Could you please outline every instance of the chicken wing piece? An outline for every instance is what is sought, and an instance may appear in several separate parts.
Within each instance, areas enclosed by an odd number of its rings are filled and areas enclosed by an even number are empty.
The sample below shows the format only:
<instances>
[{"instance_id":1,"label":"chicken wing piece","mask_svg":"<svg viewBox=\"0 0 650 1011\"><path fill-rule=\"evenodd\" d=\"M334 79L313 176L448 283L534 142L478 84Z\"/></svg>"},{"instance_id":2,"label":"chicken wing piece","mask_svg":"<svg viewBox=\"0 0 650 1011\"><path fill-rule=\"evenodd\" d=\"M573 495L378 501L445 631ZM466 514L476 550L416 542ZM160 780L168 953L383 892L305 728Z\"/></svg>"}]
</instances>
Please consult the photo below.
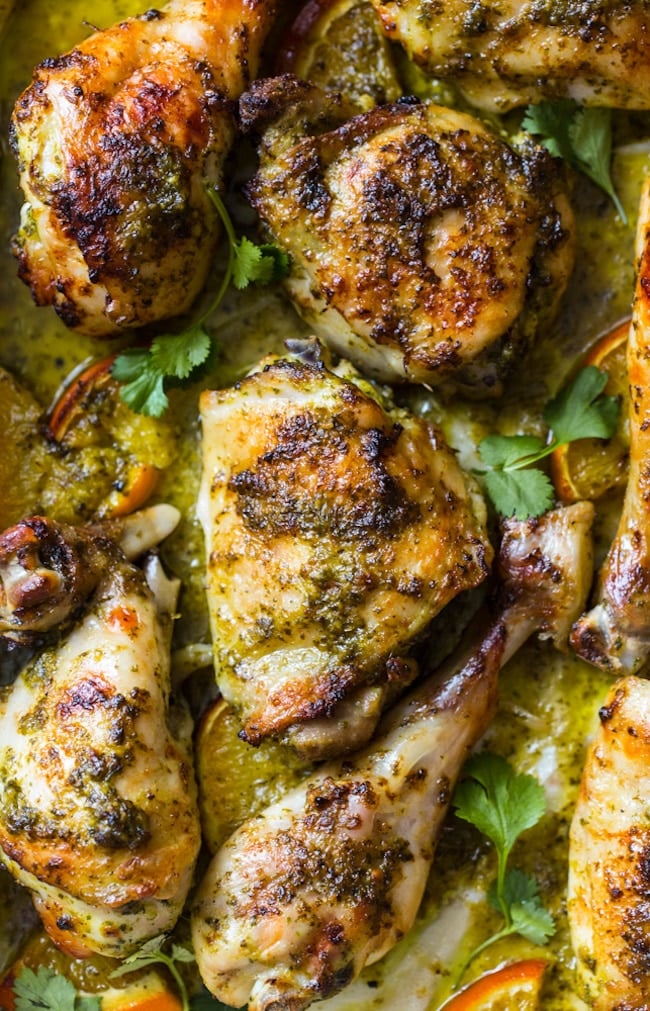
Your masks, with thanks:
<instances>
[{"instance_id":1,"label":"chicken wing piece","mask_svg":"<svg viewBox=\"0 0 650 1011\"><path fill-rule=\"evenodd\" d=\"M635 296L627 349L627 363L630 398L629 416L630 428L629 475L617 532L599 575L597 599L592 609L580 618L572 632L571 643L577 654L590 663L618 674L637 672L650 655L650 179L646 184L641 200L637 238L638 265Z\"/></svg>"},{"instance_id":2,"label":"chicken wing piece","mask_svg":"<svg viewBox=\"0 0 650 1011\"><path fill-rule=\"evenodd\" d=\"M331 129L332 119L342 112L335 97L287 76L255 83L239 102L245 128L262 133L260 169L247 192L274 241L291 253L292 265L286 288L295 305L313 330L365 373L387 382L453 383L474 396L497 396L508 368L555 312L573 264L573 220L561 172L546 151L534 145L516 152L473 117L434 104L402 103L375 108Z\"/></svg>"},{"instance_id":3,"label":"chicken wing piece","mask_svg":"<svg viewBox=\"0 0 650 1011\"><path fill-rule=\"evenodd\" d=\"M484 580L493 554L482 521L477 517L462 473L440 434L420 419L382 404L378 394L343 362L338 374L325 366L317 345L309 345L304 356L266 359L259 370L232 389L202 393L200 404L203 426L203 472L198 512L205 531L208 562L208 593L217 681L223 694L241 715L244 736L253 745L269 735L287 738L309 758L324 757L357 747L369 738L386 703L415 678L418 664L408 655L414 640L452 597Z\"/></svg>"},{"instance_id":4,"label":"chicken wing piece","mask_svg":"<svg viewBox=\"0 0 650 1011\"><path fill-rule=\"evenodd\" d=\"M499 562L502 585L486 630L439 673L430 677L389 715L377 740L361 753L335 764L328 764L262 814L241 826L214 858L199 889L192 915L193 943L204 984L221 1000L238 1007L248 1002L249 1011L298 1011L342 989L367 965L382 957L413 924L433 857L436 838L462 764L486 728L495 708L498 669L533 631L540 629L558 641L566 639L572 618L589 583L591 552L589 533L594 508L584 502L531 522L511 522L506 526Z\"/></svg>"},{"instance_id":5,"label":"chicken wing piece","mask_svg":"<svg viewBox=\"0 0 650 1011\"><path fill-rule=\"evenodd\" d=\"M102 545L104 569L84 612L70 632L31 661L13 684L0 692L0 859L19 882L29 889L46 928L58 946L78 958L94 952L124 957L147 939L173 927L187 895L201 839L190 757L190 723L178 705L169 706L170 635L179 582L167 579L156 556L149 556L144 572L127 561L121 550L105 538Z\"/></svg>"},{"instance_id":6,"label":"chicken wing piece","mask_svg":"<svg viewBox=\"0 0 650 1011\"><path fill-rule=\"evenodd\" d=\"M616 682L600 712L600 725L588 753L570 835L569 912L573 946L578 962L579 974L589 1006L599 1011L642 1009L650 1006L650 829L648 818L648 797L650 793L650 682L628 675Z\"/></svg>"},{"instance_id":7,"label":"chicken wing piece","mask_svg":"<svg viewBox=\"0 0 650 1011\"><path fill-rule=\"evenodd\" d=\"M580 4L543 5L531 0L507 0L498 4L476 4L471 0L447 0L434 6L427 0L371 0L390 39L400 41L415 62L434 78L451 79L470 102L480 108L498 113L529 102L569 97L585 104L644 109L650 108L650 39L647 32L647 6L645 0L582 0Z\"/></svg>"},{"instance_id":8,"label":"chicken wing piece","mask_svg":"<svg viewBox=\"0 0 650 1011\"><path fill-rule=\"evenodd\" d=\"M67 326L91 335L103 336L180 314L190 307L206 281L220 230L207 189L221 185L223 162L235 135L234 102L256 72L260 48L274 13L273 0L172 0L167 5L94 34L69 53L40 63L30 85L17 101L12 120L12 144L18 158L25 201L15 249L21 278L30 286L38 305L53 305Z\"/></svg>"}]
</instances>

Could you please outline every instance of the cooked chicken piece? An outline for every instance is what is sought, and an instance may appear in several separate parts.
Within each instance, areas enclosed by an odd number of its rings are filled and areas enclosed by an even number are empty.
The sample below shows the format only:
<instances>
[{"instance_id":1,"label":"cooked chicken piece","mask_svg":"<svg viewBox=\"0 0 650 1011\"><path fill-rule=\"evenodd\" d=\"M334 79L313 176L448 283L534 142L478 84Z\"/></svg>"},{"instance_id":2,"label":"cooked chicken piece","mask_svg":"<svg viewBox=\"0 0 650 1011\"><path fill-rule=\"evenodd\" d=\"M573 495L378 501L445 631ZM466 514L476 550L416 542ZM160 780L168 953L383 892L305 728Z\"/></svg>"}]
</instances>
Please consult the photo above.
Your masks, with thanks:
<instances>
[{"instance_id":1,"label":"cooked chicken piece","mask_svg":"<svg viewBox=\"0 0 650 1011\"><path fill-rule=\"evenodd\" d=\"M86 527L73 527L38 516L27 518L0 534L0 635L22 644L37 643L44 633L57 628L65 621L75 616L103 577L107 565L114 556L116 539L126 558L135 559L159 543L172 532L179 520L178 510L166 504L160 504L124 518Z\"/></svg>"},{"instance_id":2,"label":"cooked chicken piece","mask_svg":"<svg viewBox=\"0 0 650 1011\"><path fill-rule=\"evenodd\" d=\"M502 584L486 631L438 674L429 678L388 717L378 740L357 756L326 766L235 833L214 858L199 889L192 917L193 942L202 979L215 997L235 1007L247 1004L249 1011L298 1011L346 986L367 965L382 957L412 925L422 896L434 852L436 838L464 760L485 729L495 709L498 669L535 629L563 643L589 583L591 559L589 532L594 508L584 502L534 521L507 523L499 561Z\"/></svg>"},{"instance_id":3,"label":"cooked chicken piece","mask_svg":"<svg viewBox=\"0 0 650 1011\"><path fill-rule=\"evenodd\" d=\"M647 33L647 8L641 0L602 3L598 0L584 0L580 4L542 5L532 0L522 3L509 0L495 4L476 4L469 0L453 0L434 6L427 0L371 0L389 38L400 42L415 62L434 78L451 79L471 104L498 113L529 102L570 97L586 104L650 109L650 40Z\"/></svg>"},{"instance_id":4,"label":"cooked chicken piece","mask_svg":"<svg viewBox=\"0 0 650 1011\"><path fill-rule=\"evenodd\" d=\"M627 349L627 363L630 397L629 417L630 437L629 475L617 532L600 572L596 604L576 624L571 637L572 648L586 661L618 674L637 672L650 654L650 179L642 193L637 234L638 265L635 296Z\"/></svg>"},{"instance_id":5,"label":"cooked chicken piece","mask_svg":"<svg viewBox=\"0 0 650 1011\"><path fill-rule=\"evenodd\" d=\"M38 305L53 305L68 327L99 337L180 314L189 308L205 283L220 229L207 189L221 185L223 162L235 135L234 102L256 72L260 47L274 13L273 0L172 0L167 5L95 33L68 54L41 63L30 86L17 101L12 121L12 142L19 162L25 201L16 248L21 278L29 284Z\"/></svg>"},{"instance_id":6,"label":"cooked chicken piece","mask_svg":"<svg viewBox=\"0 0 650 1011\"><path fill-rule=\"evenodd\" d=\"M600 710L600 725L588 754L571 829L569 884L569 914L573 945L587 1002L597 1011L644 1009L650 1006L650 825L648 819L648 797L650 793L650 682L629 675L613 685L605 705Z\"/></svg>"},{"instance_id":7,"label":"cooked chicken piece","mask_svg":"<svg viewBox=\"0 0 650 1011\"><path fill-rule=\"evenodd\" d=\"M203 471L198 510L205 532L208 567L207 585L217 681L224 696L240 712L245 738L253 745L269 735L286 738L308 757L324 757L357 747L369 738L384 706L415 678L418 669L409 652L414 640L453 597L485 579L492 553L484 526L477 517L462 473L440 434L423 421L381 403L378 394L343 362L338 374L324 365L317 345L308 345L305 357L267 358L258 371L233 388L201 394L200 406L203 423Z\"/></svg>"},{"instance_id":8,"label":"cooked chicken piece","mask_svg":"<svg viewBox=\"0 0 650 1011\"><path fill-rule=\"evenodd\" d=\"M475 396L496 396L511 363L532 341L538 328L551 321L573 264L574 225L561 171L547 152L531 144L517 153L469 115L433 104L406 102L375 108L339 125L346 111L336 97L286 76L255 83L239 102L244 128L261 134L261 166L249 189L249 196L274 241L291 253L292 265L286 288L296 307L316 333L365 372L381 380L455 384Z\"/></svg>"},{"instance_id":9,"label":"cooked chicken piece","mask_svg":"<svg viewBox=\"0 0 650 1011\"><path fill-rule=\"evenodd\" d=\"M126 956L144 941L173 927L187 895L200 842L200 833L189 751L190 726L181 708L169 706L169 645L179 582L165 578L158 559L150 555L143 574L106 537L101 546L105 568L81 619L59 643L46 649L22 671L12 686L0 692L0 859L19 882L29 889L46 928L59 947L78 958L96 952L113 956ZM58 527L58 535L65 541L65 528Z\"/></svg>"}]
</instances>

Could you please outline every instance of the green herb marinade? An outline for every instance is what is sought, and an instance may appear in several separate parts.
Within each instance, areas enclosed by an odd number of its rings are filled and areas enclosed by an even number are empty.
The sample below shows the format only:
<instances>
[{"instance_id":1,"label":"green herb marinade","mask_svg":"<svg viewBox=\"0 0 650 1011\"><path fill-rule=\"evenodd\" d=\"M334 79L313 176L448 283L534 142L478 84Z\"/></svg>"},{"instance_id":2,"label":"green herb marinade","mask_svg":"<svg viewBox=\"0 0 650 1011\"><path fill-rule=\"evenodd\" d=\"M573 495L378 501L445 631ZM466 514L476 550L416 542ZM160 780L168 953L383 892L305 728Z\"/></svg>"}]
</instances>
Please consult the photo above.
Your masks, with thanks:
<instances>
[{"instance_id":1,"label":"green herb marinade","mask_svg":"<svg viewBox=\"0 0 650 1011\"><path fill-rule=\"evenodd\" d=\"M510 937L486 950L470 967L473 976L506 959L546 953L549 961L541 1003L543 1011L556 1011L584 1007L573 990L573 968L565 906L568 831L587 740L593 728L610 679L574 658L560 656L549 644L534 642L521 651L502 674L499 714L488 736L490 749L507 758L518 771L533 773L546 787L548 814L515 845L512 862L538 880L542 900L557 922L557 932L544 950L519 937ZM574 193L579 228L577 264L559 321L539 342L520 377L514 375L505 398L496 406L441 403L428 392L409 394L409 405L439 420L465 466L477 466L476 447L490 433L543 432L543 407L569 376L577 358L597 336L629 312L632 297L634 224L641 183L650 167L649 117L615 114L613 180L629 222L624 225L607 196L581 177ZM99 342L68 333L51 310L35 308L28 290L18 281L9 242L17 227L20 204L16 168L7 140L9 113L37 61L65 51L89 32L88 22L99 28L144 9L136 0L94 0L92 7L82 1L18 0L0 36L1 191L0 196L0 364L12 372L45 409L70 370L84 360L121 350L126 341ZM325 1011L388 1011L400 1006L412 1011L432 1011L447 994L457 965L497 926L498 914L488 907L485 896L497 868L492 847L472 827L451 816L443 832L425 900L413 930L388 957L369 969L343 993L318 1005ZM207 323L221 349L202 376L185 389L172 388L169 422L179 445L156 493L183 510L184 521L167 548L167 559L184 582L176 640L177 646L207 637L207 619L202 594L202 539L193 513L200 467L196 399L202 387L227 385L269 351L280 350L284 338L304 335L304 327L276 289L231 291ZM29 904L2 871L0 875L0 970L7 966L33 920ZM605 543L618 507L616 498L601 508L597 529ZM7 5L0 0L0 24Z\"/></svg>"}]
</instances>

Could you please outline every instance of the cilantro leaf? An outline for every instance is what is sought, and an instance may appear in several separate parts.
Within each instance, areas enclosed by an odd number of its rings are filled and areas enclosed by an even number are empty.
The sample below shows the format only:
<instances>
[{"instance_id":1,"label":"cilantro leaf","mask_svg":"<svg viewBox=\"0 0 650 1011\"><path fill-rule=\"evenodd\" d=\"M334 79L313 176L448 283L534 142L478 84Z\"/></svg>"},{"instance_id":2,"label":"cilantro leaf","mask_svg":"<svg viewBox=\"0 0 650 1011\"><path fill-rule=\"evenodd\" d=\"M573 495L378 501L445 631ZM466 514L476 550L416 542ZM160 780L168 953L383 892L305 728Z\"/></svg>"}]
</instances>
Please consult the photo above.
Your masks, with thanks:
<instances>
[{"instance_id":1,"label":"cilantro leaf","mask_svg":"<svg viewBox=\"0 0 650 1011\"><path fill-rule=\"evenodd\" d=\"M228 262L218 290L210 306L197 322L178 334L165 334L155 338L149 349L129 349L118 355L111 369L113 375L121 384L121 398L133 411L158 418L167 409L169 401L164 388L167 379L185 380L208 359L214 341L204 327L205 319L217 308L232 281L236 288L243 289L252 283L267 284L288 274L290 259L285 252L268 243L258 245L246 237L237 238L227 209L220 195L215 190L209 190L209 195L221 219L228 240Z\"/></svg>"},{"instance_id":2,"label":"cilantro leaf","mask_svg":"<svg viewBox=\"0 0 650 1011\"><path fill-rule=\"evenodd\" d=\"M535 436L520 435L506 436L495 434L486 438L481 442L480 449L481 458L488 465L494 467L507 467L521 462L522 459L536 455L544 449L543 441Z\"/></svg>"},{"instance_id":3,"label":"cilantro leaf","mask_svg":"<svg viewBox=\"0 0 650 1011\"><path fill-rule=\"evenodd\" d=\"M22 970L15 980L14 989L16 1011L33 1011L33 1009L44 1009L44 1011L100 1011L101 1001L96 997L81 997L77 992L73 983L63 976L44 966L39 966L36 972L26 968Z\"/></svg>"},{"instance_id":4,"label":"cilantro leaf","mask_svg":"<svg viewBox=\"0 0 650 1011\"><path fill-rule=\"evenodd\" d=\"M544 791L533 775L517 774L505 759L489 752L483 752L467 761L464 771L464 778L453 797L457 816L472 823L491 839L499 851L507 856L520 834L537 823L545 811Z\"/></svg>"},{"instance_id":5,"label":"cilantro leaf","mask_svg":"<svg viewBox=\"0 0 650 1011\"><path fill-rule=\"evenodd\" d=\"M190 1000L190 1007L191 1011L231 1011L231 1008L223 1004L205 989L193 995Z\"/></svg>"},{"instance_id":6,"label":"cilantro leaf","mask_svg":"<svg viewBox=\"0 0 650 1011\"><path fill-rule=\"evenodd\" d=\"M517 773L505 759L489 752L483 752L466 762L463 778L456 789L453 800L457 816L471 823L494 843L497 853L498 873L488 892L488 903L503 916L504 926L476 947L465 961L457 977L456 985L460 982L468 966L479 953L499 939L518 933L537 944L544 944L556 930L553 918L541 904L537 882L522 871L508 867L507 863L513 846L522 833L537 824L545 812L544 790L533 776Z\"/></svg>"},{"instance_id":7,"label":"cilantro leaf","mask_svg":"<svg viewBox=\"0 0 650 1011\"><path fill-rule=\"evenodd\" d=\"M478 445L482 461L494 469L486 473L484 478L486 489L496 509L503 515L523 519L540 515L552 506L554 498L553 484L541 470L529 467L552 453L558 446L583 438L610 438L616 430L620 409L619 398L603 393L609 375L594 366L587 366L580 371L573 382L563 389L545 406L544 417L553 437L545 443L536 436L517 435L513 436L493 435L486 438Z\"/></svg>"},{"instance_id":8,"label":"cilantro leaf","mask_svg":"<svg viewBox=\"0 0 650 1011\"><path fill-rule=\"evenodd\" d=\"M594 183L602 188L612 200L623 222L627 223L627 217L612 182L610 169L612 148L611 109L603 107L581 107L572 98L552 102L543 102L538 105L529 106L522 121L522 128L532 134L540 137L542 145L554 156L562 158L574 168L586 174Z\"/></svg>"},{"instance_id":9,"label":"cilantro leaf","mask_svg":"<svg viewBox=\"0 0 650 1011\"><path fill-rule=\"evenodd\" d=\"M485 474L485 484L489 495L497 511L506 517L513 516L521 520L540 515L552 506L554 499L554 488L548 476L538 469L533 468L528 470L492 471Z\"/></svg>"},{"instance_id":10,"label":"cilantro leaf","mask_svg":"<svg viewBox=\"0 0 650 1011\"><path fill-rule=\"evenodd\" d=\"M535 944L543 945L554 935L556 927L555 922L550 912L544 908L538 896L534 898L510 905L510 914L514 931Z\"/></svg>"},{"instance_id":11,"label":"cilantro leaf","mask_svg":"<svg viewBox=\"0 0 650 1011\"><path fill-rule=\"evenodd\" d=\"M581 370L573 384L565 388L547 405L544 415L546 421L552 430L554 446L584 438L610 438L614 433L618 419L619 409L618 397L604 395L603 391L608 379L608 373L599 370L596 366L587 366Z\"/></svg>"},{"instance_id":12,"label":"cilantro leaf","mask_svg":"<svg viewBox=\"0 0 650 1011\"><path fill-rule=\"evenodd\" d=\"M173 943L169 955L162 950L167 940L167 935L163 934L150 939L146 942L135 952L126 958L121 965L111 972L111 978L116 978L155 964L165 965L175 982L181 999L183 1011L190 1011L190 1000L184 979L177 967L176 963L190 963L195 961L195 954L188 949Z\"/></svg>"}]
</instances>

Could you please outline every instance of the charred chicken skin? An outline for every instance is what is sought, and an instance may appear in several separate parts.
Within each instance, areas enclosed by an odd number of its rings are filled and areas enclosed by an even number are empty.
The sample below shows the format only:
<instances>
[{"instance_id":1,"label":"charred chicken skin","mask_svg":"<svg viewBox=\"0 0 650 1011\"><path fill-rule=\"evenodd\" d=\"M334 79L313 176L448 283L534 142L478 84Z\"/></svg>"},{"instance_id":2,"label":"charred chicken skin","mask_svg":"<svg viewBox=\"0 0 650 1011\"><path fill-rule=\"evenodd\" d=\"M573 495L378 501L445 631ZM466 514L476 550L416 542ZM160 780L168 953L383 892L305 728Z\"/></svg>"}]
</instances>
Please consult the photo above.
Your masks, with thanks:
<instances>
[{"instance_id":1,"label":"charred chicken skin","mask_svg":"<svg viewBox=\"0 0 650 1011\"><path fill-rule=\"evenodd\" d=\"M547 99L572 98L582 103L634 109L650 109L650 37L647 24L647 8L644 0L585 0L578 4L555 5L503 0L495 4L476 4L469 0L451 0L434 6L427 0L371 0L390 39L400 42L415 62L433 77L451 80L474 106L499 113L520 105Z\"/></svg>"},{"instance_id":2,"label":"charred chicken skin","mask_svg":"<svg viewBox=\"0 0 650 1011\"><path fill-rule=\"evenodd\" d=\"M234 103L256 72L260 48L273 14L272 0L173 0L169 4L96 33L62 57L45 60L36 70L33 81L16 103L11 126L13 147L18 158L25 201L15 248L21 276L40 305L52 305L69 327L94 336L106 336L182 313L189 308L205 283L220 230L207 188L221 186L223 162L235 136Z\"/></svg>"},{"instance_id":3,"label":"charred chicken skin","mask_svg":"<svg viewBox=\"0 0 650 1011\"><path fill-rule=\"evenodd\" d=\"M13 684L0 689L0 859L12 875L30 890L45 927L60 948L78 958L95 952L117 957L128 955L147 939L173 927L187 896L201 839L190 758L188 721L180 708L170 707L169 642L179 582L167 579L156 556L149 557L142 572L108 537L55 525L59 545L68 538L72 555L86 538L85 554L104 569L73 628L29 663ZM24 536L32 558L34 523L26 522L2 537L15 545ZM60 615L62 589L52 596L52 608ZM42 559L39 586L44 587L46 560ZM38 520L41 531L50 521ZM76 592L68 598L78 605Z\"/></svg>"},{"instance_id":4,"label":"charred chicken skin","mask_svg":"<svg viewBox=\"0 0 650 1011\"><path fill-rule=\"evenodd\" d=\"M213 636L216 677L223 694L241 715L244 735L253 745L269 735L286 739L308 757L326 757L358 746L370 737L383 708L415 678L418 668L410 653L412 644L439 611L462 591L476 586L486 577L493 552L455 457L434 428L406 412L383 406L378 393L344 362L334 372L325 365L315 344L304 357L269 358L259 370L229 390L202 393L203 473L198 512L205 531L208 562L207 587Z\"/></svg>"},{"instance_id":5,"label":"charred chicken skin","mask_svg":"<svg viewBox=\"0 0 650 1011\"><path fill-rule=\"evenodd\" d=\"M573 265L573 219L561 172L547 152L533 145L516 152L470 115L436 105L405 102L376 108L351 118L340 98L285 76L255 83L240 102L243 126L260 136L260 169L249 187L249 196L273 240L290 252L293 264L286 288L294 304L313 330L365 373L381 380L453 385L476 397L498 395L509 366L533 341L538 328L551 321Z\"/></svg>"},{"instance_id":6,"label":"charred chicken skin","mask_svg":"<svg viewBox=\"0 0 650 1011\"><path fill-rule=\"evenodd\" d=\"M587 593L592 562L589 532L594 510L589 504L581 503L528 523L512 521L506 526L499 558L500 587L483 631L389 714L376 740L365 750L341 762L328 764L283 798L237 830L213 860L198 891L192 919L194 949L205 985L221 1000L238 1008L247 1003L249 1011L299 1011L345 987L367 965L382 957L413 924L434 854L436 838L463 762L488 725L496 707L498 669L536 629L564 646L571 623Z\"/></svg>"}]
</instances>

